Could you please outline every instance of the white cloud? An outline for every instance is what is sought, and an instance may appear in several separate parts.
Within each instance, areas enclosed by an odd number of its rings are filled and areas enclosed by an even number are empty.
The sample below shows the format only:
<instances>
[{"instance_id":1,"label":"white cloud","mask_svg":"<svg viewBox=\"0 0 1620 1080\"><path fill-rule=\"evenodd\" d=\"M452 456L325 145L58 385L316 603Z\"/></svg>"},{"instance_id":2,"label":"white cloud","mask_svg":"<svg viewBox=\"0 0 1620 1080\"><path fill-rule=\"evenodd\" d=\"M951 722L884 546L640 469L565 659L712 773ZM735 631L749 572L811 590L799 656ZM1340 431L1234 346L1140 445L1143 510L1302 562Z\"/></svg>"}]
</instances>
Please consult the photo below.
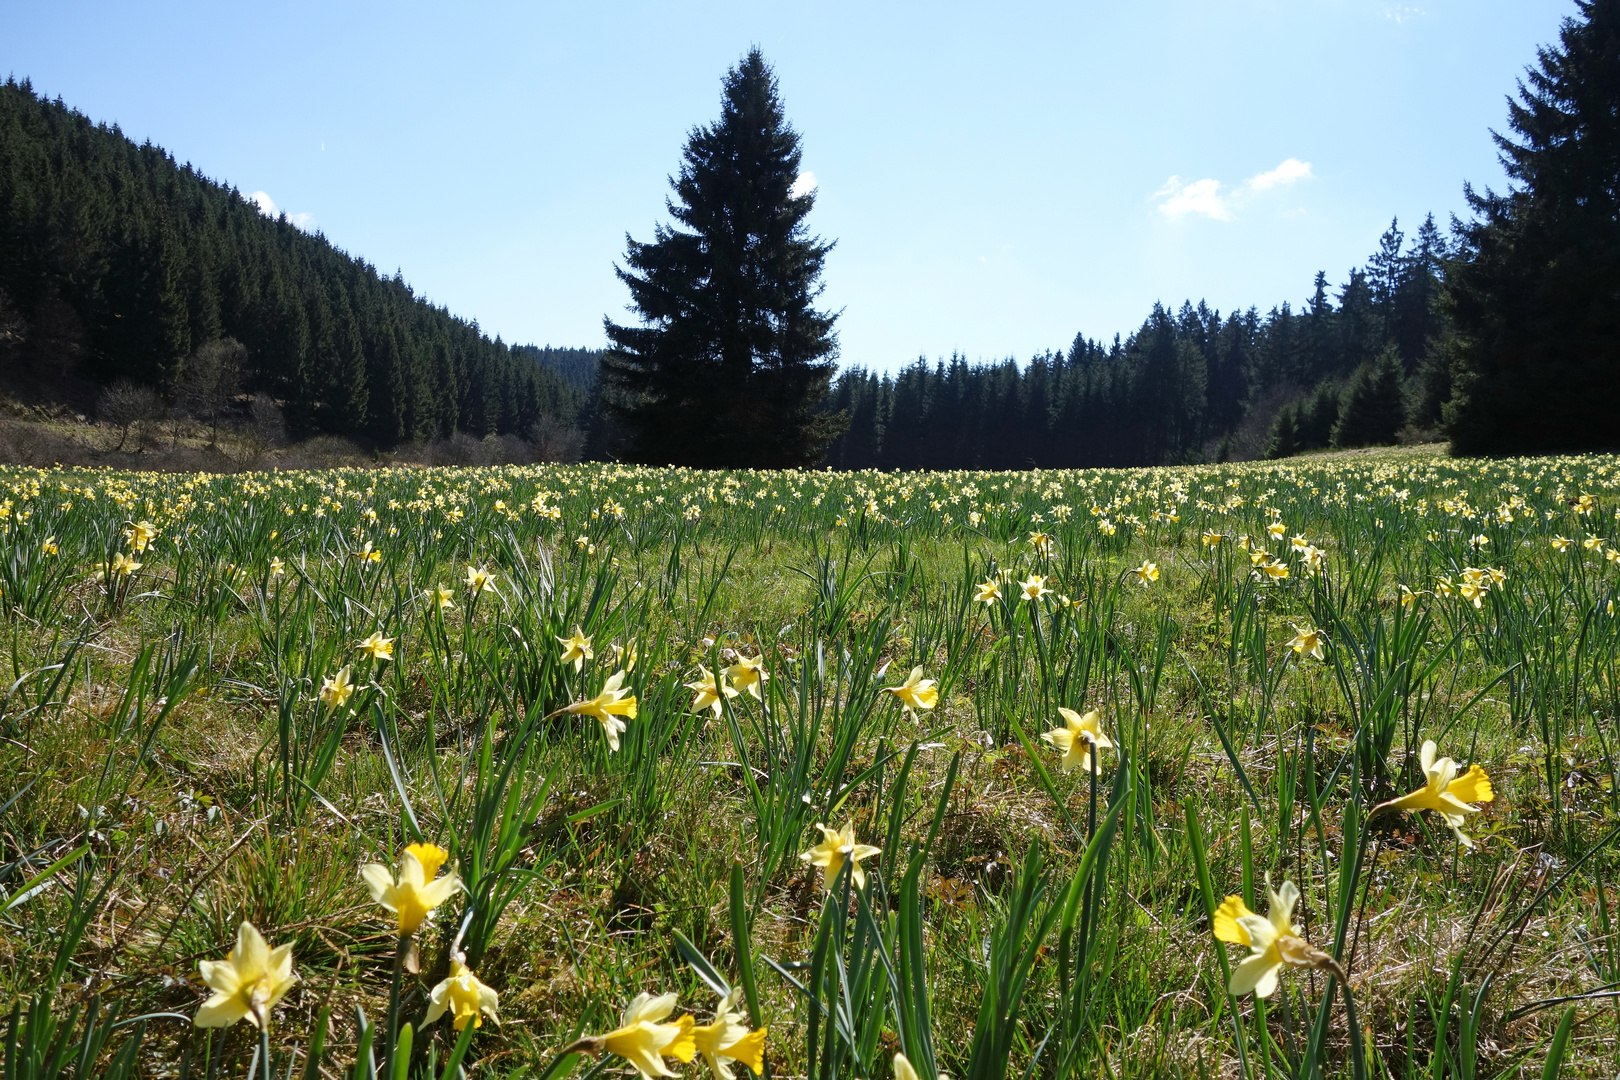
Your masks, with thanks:
<instances>
[{"instance_id":1,"label":"white cloud","mask_svg":"<svg viewBox=\"0 0 1620 1080\"><path fill-rule=\"evenodd\" d=\"M817 189L817 180L815 174L811 171L806 170L799 174L790 190L790 195L795 198L803 197Z\"/></svg>"},{"instance_id":2,"label":"white cloud","mask_svg":"<svg viewBox=\"0 0 1620 1080\"><path fill-rule=\"evenodd\" d=\"M1285 160L1273 169L1250 178L1243 185L1250 190L1261 191L1276 187L1288 185L1300 180L1314 178L1311 164L1291 157Z\"/></svg>"},{"instance_id":3,"label":"white cloud","mask_svg":"<svg viewBox=\"0 0 1620 1080\"><path fill-rule=\"evenodd\" d=\"M1215 220L1228 221L1233 219L1227 198L1221 194L1221 182L1208 177L1185 184L1178 176L1172 176L1160 190L1155 193L1155 197L1162 199L1158 206L1160 212L1171 218L1179 218L1192 214L1203 215Z\"/></svg>"},{"instance_id":4,"label":"white cloud","mask_svg":"<svg viewBox=\"0 0 1620 1080\"><path fill-rule=\"evenodd\" d=\"M1427 12L1422 9L1402 4L1387 4L1384 11L1385 18L1394 21L1398 24L1403 23L1408 20L1427 15Z\"/></svg>"},{"instance_id":5,"label":"white cloud","mask_svg":"<svg viewBox=\"0 0 1620 1080\"><path fill-rule=\"evenodd\" d=\"M1301 180L1314 178L1311 163L1289 157L1273 169L1256 175L1229 189L1216 179L1208 178L1187 182L1174 175L1154 194L1159 212L1173 220L1195 215L1221 221L1235 221L1237 211L1249 198L1257 193L1288 186Z\"/></svg>"},{"instance_id":6,"label":"white cloud","mask_svg":"<svg viewBox=\"0 0 1620 1080\"><path fill-rule=\"evenodd\" d=\"M246 196L247 200L255 205L261 213L273 219L279 217L283 212L268 193L259 189ZM289 221L302 231L310 231L314 223L313 214L306 212L285 214Z\"/></svg>"}]
</instances>

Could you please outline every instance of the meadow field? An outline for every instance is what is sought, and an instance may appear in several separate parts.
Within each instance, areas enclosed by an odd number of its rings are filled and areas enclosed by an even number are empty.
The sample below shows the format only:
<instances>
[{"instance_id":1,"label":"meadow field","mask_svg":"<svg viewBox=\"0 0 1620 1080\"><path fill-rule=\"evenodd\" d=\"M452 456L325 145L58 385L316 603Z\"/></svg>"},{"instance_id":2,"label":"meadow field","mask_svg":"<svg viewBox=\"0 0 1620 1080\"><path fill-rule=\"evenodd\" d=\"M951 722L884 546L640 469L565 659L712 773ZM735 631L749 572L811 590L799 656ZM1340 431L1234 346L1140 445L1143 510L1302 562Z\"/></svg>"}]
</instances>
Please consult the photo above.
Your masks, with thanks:
<instances>
[{"instance_id":1,"label":"meadow field","mask_svg":"<svg viewBox=\"0 0 1620 1080\"><path fill-rule=\"evenodd\" d=\"M1148 470L975 473L706 472L599 465L169 475L82 470L0 470L0 593L6 665L0 695L0 963L6 1076L373 1077L687 1075L987 1080L1008 1077L1613 1077L1620 1059L1620 761L1620 458L1455 461L1423 450Z\"/></svg>"}]
</instances>

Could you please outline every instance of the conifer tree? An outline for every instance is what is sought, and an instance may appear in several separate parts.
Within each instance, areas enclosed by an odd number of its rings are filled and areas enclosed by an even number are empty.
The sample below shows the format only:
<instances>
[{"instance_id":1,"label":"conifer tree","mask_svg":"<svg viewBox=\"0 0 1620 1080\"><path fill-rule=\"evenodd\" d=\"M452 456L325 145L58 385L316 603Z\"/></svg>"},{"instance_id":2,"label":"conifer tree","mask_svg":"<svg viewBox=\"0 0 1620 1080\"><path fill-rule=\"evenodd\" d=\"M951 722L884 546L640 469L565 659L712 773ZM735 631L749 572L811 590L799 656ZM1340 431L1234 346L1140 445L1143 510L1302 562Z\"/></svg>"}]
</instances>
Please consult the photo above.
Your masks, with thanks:
<instances>
[{"instance_id":1,"label":"conifer tree","mask_svg":"<svg viewBox=\"0 0 1620 1080\"><path fill-rule=\"evenodd\" d=\"M1405 423L1404 386L1399 354L1393 346L1388 346L1374 358L1359 367L1342 393L1338 417L1332 429L1331 442L1334 447L1353 447L1394 443L1396 434Z\"/></svg>"},{"instance_id":2,"label":"conifer tree","mask_svg":"<svg viewBox=\"0 0 1620 1080\"><path fill-rule=\"evenodd\" d=\"M1509 107L1509 123L1516 137L1492 133L1511 184L1506 194L1466 192L1476 218L1460 227L1461 256L1447 271L1447 292L1458 338L1458 361L1452 399L1444 411L1455 454L1555 452L1620 445L1620 100L1620 0L1577 0L1579 17L1564 20L1558 46L1542 48Z\"/></svg>"},{"instance_id":3,"label":"conifer tree","mask_svg":"<svg viewBox=\"0 0 1620 1080\"><path fill-rule=\"evenodd\" d=\"M720 120L691 132L668 208L676 226L658 226L650 244L627 237L626 268L618 268L642 326L625 326L603 319L612 346L603 359L604 402L628 430L628 454L639 461L703 466L787 467L818 463L843 419L820 408L834 371L836 315L815 310L824 258L832 245L810 235L804 221L814 205L814 191L794 194L801 163L800 137L786 121L775 77L757 47L724 77Z\"/></svg>"}]
</instances>

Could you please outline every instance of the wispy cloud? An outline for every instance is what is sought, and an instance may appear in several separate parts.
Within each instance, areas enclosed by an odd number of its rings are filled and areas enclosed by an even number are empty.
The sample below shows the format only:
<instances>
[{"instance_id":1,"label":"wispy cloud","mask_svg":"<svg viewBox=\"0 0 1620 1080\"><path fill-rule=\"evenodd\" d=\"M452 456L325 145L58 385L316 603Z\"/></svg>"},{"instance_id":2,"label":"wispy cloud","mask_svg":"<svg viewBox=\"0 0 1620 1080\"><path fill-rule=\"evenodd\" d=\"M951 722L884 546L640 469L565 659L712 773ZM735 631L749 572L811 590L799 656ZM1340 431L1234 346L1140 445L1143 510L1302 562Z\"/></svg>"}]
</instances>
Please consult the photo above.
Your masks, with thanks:
<instances>
[{"instance_id":1,"label":"wispy cloud","mask_svg":"<svg viewBox=\"0 0 1620 1080\"><path fill-rule=\"evenodd\" d=\"M1387 4L1384 9L1385 18L1394 21L1398 24L1427 14L1427 12L1417 7L1396 3L1398 4Z\"/></svg>"},{"instance_id":2,"label":"wispy cloud","mask_svg":"<svg viewBox=\"0 0 1620 1080\"><path fill-rule=\"evenodd\" d=\"M1154 194L1159 212L1172 219L1200 216L1219 221L1235 221L1238 209L1251 195L1277 188L1285 187L1314 176L1311 163L1290 157L1274 168L1251 177L1230 189L1217 179L1205 178L1188 182L1174 175Z\"/></svg>"},{"instance_id":3,"label":"wispy cloud","mask_svg":"<svg viewBox=\"0 0 1620 1080\"><path fill-rule=\"evenodd\" d=\"M1199 215L1222 221L1230 221L1234 217L1228 205L1228 199L1221 193L1222 183L1212 178L1200 179L1189 183L1182 181L1179 176L1172 176L1154 196L1162 200L1158 206L1160 212L1173 219L1177 219L1191 215Z\"/></svg>"},{"instance_id":4,"label":"wispy cloud","mask_svg":"<svg viewBox=\"0 0 1620 1080\"><path fill-rule=\"evenodd\" d=\"M790 190L790 195L796 199L812 192L817 189L817 179L813 171L806 170L799 174Z\"/></svg>"},{"instance_id":5,"label":"wispy cloud","mask_svg":"<svg viewBox=\"0 0 1620 1080\"><path fill-rule=\"evenodd\" d=\"M283 213L269 194L261 189L246 195L247 200L252 203L266 216L276 218ZM287 213L288 220L298 228L308 232L314 223L314 216L309 212Z\"/></svg>"},{"instance_id":6,"label":"wispy cloud","mask_svg":"<svg viewBox=\"0 0 1620 1080\"><path fill-rule=\"evenodd\" d=\"M1314 178L1311 163L1290 157L1273 169L1249 178L1244 185L1249 190L1260 191L1291 184L1301 180Z\"/></svg>"}]
</instances>

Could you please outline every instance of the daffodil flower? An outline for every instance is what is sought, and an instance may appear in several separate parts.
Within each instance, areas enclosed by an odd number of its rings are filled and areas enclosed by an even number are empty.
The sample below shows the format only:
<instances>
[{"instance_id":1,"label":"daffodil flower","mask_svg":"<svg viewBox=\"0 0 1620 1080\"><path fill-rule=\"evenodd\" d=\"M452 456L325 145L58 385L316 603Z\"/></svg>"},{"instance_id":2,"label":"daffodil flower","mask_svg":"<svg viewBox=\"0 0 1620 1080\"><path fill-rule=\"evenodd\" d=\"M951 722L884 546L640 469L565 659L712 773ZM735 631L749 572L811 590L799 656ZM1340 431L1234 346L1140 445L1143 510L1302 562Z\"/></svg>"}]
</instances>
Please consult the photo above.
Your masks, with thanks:
<instances>
[{"instance_id":1,"label":"daffodil flower","mask_svg":"<svg viewBox=\"0 0 1620 1080\"><path fill-rule=\"evenodd\" d=\"M1287 531L1285 524L1279 520L1270 523L1267 527L1268 534L1273 538L1280 539L1286 535Z\"/></svg>"},{"instance_id":2,"label":"daffodil flower","mask_svg":"<svg viewBox=\"0 0 1620 1080\"><path fill-rule=\"evenodd\" d=\"M474 597L492 588L492 576L485 568L469 566L466 571L465 584Z\"/></svg>"},{"instance_id":3,"label":"daffodil flower","mask_svg":"<svg viewBox=\"0 0 1620 1080\"><path fill-rule=\"evenodd\" d=\"M695 1049L719 1080L734 1080L730 1062L740 1062L757 1075L762 1073L767 1029L750 1030L735 1009L741 991L734 990L723 998L717 1007L715 1020L710 1024L691 1028Z\"/></svg>"},{"instance_id":4,"label":"daffodil flower","mask_svg":"<svg viewBox=\"0 0 1620 1080\"><path fill-rule=\"evenodd\" d=\"M818 822L815 827L823 834L822 842L800 854L801 861L824 869L824 888L832 889L846 858L851 862L851 876L856 889L865 888L865 870L860 865L862 860L881 854L881 849L856 842L853 822L848 822L842 831L829 828Z\"/></svg>"},{"instance_id":5,"label":"daffodil flower","mask_svg":"<svg viewBox=\"0 0 1620 1080\"><path fill-rule=\"evenodd\" d=\"M1141 585L1146 586L1158 580L1160 576L1160 570L1157 564L1150 561L1145 561L1138 567L1127 571L1128 574L1135 576Z\"/></svg>"},{"instance_id":6,"label":"daffodil flower","mask_svg":"<svg viewBox=\"0 0 1620 1080\"><path fill-rule=\"evenodd\" d=\"M381 561L382 555L380 551L375 550L371 541L367 541L360 550L352 552L352 556L360 560L362 565Z\"/></svg>"},{"instance_id":7,"label":"daffodil flower","mask_svg":"<svg viewBox=\"0 0 1620 1080\"><path fill-rule=\"evenodd\" d=\"M1555 536L1550 541L1552 548L1557 551L1562 552L1568 550L1573 544L1573 540L1562 536Z\"/></svg>"},{"instance_id":8,"label":"daffodil flower","mask_svg":"<svg viewBox=\"0 0 1620 1080\"><path fill-rule=\"evenodd\" d=\"M1465 847L1474 847L1474 841L1461 830L1469 814L1480 812L1480 807L1472 804L1493 802L1495 794L1488 776L1480 765L1474 764L1461 776L1456 775L1460 766L1450 757L1437 757L1437 747L1433 740L1425 740L1420 751L1420 763L1426 778L1425 786L1409 794L1380 805L1371 813L1376 814L1385 809L1420 811L1429 810L1439 813Z\"/></svg>"},{"instance_id":9,"label":"daffodil flower","mask_svg":"<svg viewBox=\"0 0 1620 1080\"><path fill-rule=\"evenodd\" d=\"M627 726L619 717L636 719L638 708L636 697L621 686L627 673L619 671L610 676L600 693L591 699L574 703L566 707L564 711L572 714L592 716L601 724L611 751L617 751L620 747L619 736Z\"/></svg>"},{"instance_id":10,"label":"daffodil flower","mask_svg":"<svg viewBox=\"0 0 1620 1080\"><path fill-rule=\"evenodd\" d=\"M449 976L431 989L424 1025L432 1024L447 1012L451 1012L453 1028L457 1031L463 1030L470 1021L475 1029L480 1027L485 1014L498 1025L498 993L480 981L460 960L451 959Z\"/></svg>"},{"instance_id":11,"label":"daffodil flower","mask_svg":"<svg viewBox=\"0 0 1620 1080\"><path fill-rule=\"evenodd\" d=\"M904 683L896 686L881 688L886 691L894 694L906 710L931 710L936 706L939 696L935 680L922 678L923 667L917 666L912 669Z\"/></svg>"},{"instance_id":12,"label":"daffodil flower","mask_svg":"<svg viewBox=\"0 0 1620 1080\"><path fill-rule=\"evenodd\" d=\"M111 573L116 576L128 576L139 570L143 564L135 559L120 552L115 554L111 563Z\"/></svg>"},{"instance_id":13,"label":"daffodil flower","mask_svg":"<svg viewBox=\"0 0 1620 1080\"><path fill-rule=\"evenodd\" d=\"M741 657L726 669L725 674L730 684L736 688L739 693L745 692L762 701L762 683L769 680L769 675L765 672L763 656Z\"/></svg>"},{"instance_id":14,"label":"daffodil flower","mask_svg":"<svg viewBox=\"0 0 1620 1080\"><path fill-rule=\"evenodd\" d=\"M380 631L376 631L356 647L374 661L381 660L394 660L393 642L395 639L383 637Z\"/></svg>"},{"instance_id":15,"label":"daffodil flower","mask_svg":"<svg viewBox=\"0 0 1620 1080\"><path fill-rule=\"evenodd\" d=\"M1212 930L1218 940L1249 947L1251 953L1233 971L1228 989L1235 996L1253 991L1257 997L1267 998L1276 990L1278 973L1284 965L1331 971L1342 982L1346 980L1342 969L1332 957L1310 945L1292 925L1292 915L1299 897L1298 888L1290 881L1285 881L1280 889L1272 890L1268 882L1269 903L1267 916L1263 917L1249 910L1240 897L1229 895L1215 912Z\"/></svg>"},{"instance_id":16,"label":"daffodil flower","mask_svg":"<svg viewBox=\"0 0 1620 1080\"><path fill-rule=\"evenodd\" d=\"M711 710L717 718L723 713L722 697L729 699L738 695L738 691L726 682L724 673L712 673L706 668L699 665L699 680L683 684L695 693L690 708L691 713L701 712L706 708Z\"/></svg>"},{"instance_id":17,"label":"daffodil flower","mask_svg":"<svg viewBox=\"0 0 1620 1080\"><path fill-rule=\"evenodd\" d=\"M988 605L995 603L1002 597L999 583L992 579L979 584L976 588L974 601Z\"/></svg>"},{"instance_id":18,"label":"daffodil flower","mask_svg":"<svg viewBox=\"0 0 1620 1080\"><path fill-rule=\"evenodd\" d=\"M1024 599L1030 601L1036 601L1052 592L1047 585L1047 577L1039 575L1033 575L1028 579L1019 583L1020 591Z\"/></svg>"},{"instance_id":19,"label":"daffodil flower","mask_svg":"<svg viewBox=\"0 0 1620 1080\"><path fill-rule=\"evenodd\" d=\"M562 663L572 663L577 671L581 670L585 662L595 658L591 638L585 635L577 624L571 636L556 638L564 648L560 659Z\"/></svg>"},{"instance_id":20,"label":"daffodil flower","mask_svg":"<svg viewBox=\"0 0 1620 1080\"><path fill-rule=\"evenodd\" d=\"M615 644L613 648L615 656L615 664L626 672L633 671L637 658L637 641L633 638L622 646Z\"/></svg>"},{"instance_id":21,"label":"daffodil flower","mask_svg":"<svg viewBox=\"0 0 1620 1080\"><path fill-rule=\"evenodd\" d=\"M285 565L282 559L278 557L273 557L270 562L269 567L269 576L273 578L285 575Z\"/></svg>"},{"instance_id":22,"label":"daffodil flower","mask_svg":"<svg viewBox=\"0 0 1620 1080\"><path fill-rule=\"evenodd\" d=\"M1093 755L1093 749L1113 748L1114 744L1102 731L1100 725L1100 711L1093 709L1083 715L1069 708L1058 707L1065 726L1041 733L1041 738L1063 754L1059 764L1066 772L1078 767L1086 772L1100 771L1100 763Z\"/></svg>"},{"instance_id":23,"label":"daffodil flower","mask_svg":"<svg viewBox=\"0 0 1620 1080\"><path fill-rule=\"evenodd\" d=\"M1259 566L1259 573L1273 580L1280 580L1289 577L1289 569L1287 565L1277 560L1263 561Z\"/></svg>"},{"instance_id":24,"label":"daffodil flower","mask_svg":"<svg viewBox=\"0 0 1620 1080\"><path fill-rule=\"evenodd\" d=\"M44 540L41 546L41 553L47 556L55 556L59 554L59 548L54 535L50 535Z\"/></svg>"},{"instance_id":25,"label":"daffodil flower","mask_svg":"<svg viewBox=\"0 0 1620 1080\"><path fill-rule=\"evenodd\" d=\"M340 708L347 703L355 688L351 675L351 666L345 666L334 675L324 679L319 693L320 701L330 709Z\"/></svg>"},{"instance_id":26,"label":"daffodil flower","mask_svg":"<svg viewBox=\"0 0 1620 1080\"><path fill-rule=\"evenodd\" d=\"M666 1055L684 1063L691 1062L696 1052L693 1017L684 1014L672 1023L663 1023L676 1006L677 995L671 992L657 997L641 992L625 1009L619 1027L603 1035L583 1038L574 1046L591 1054L612 1053L629 1062L644 1080L678 1075L663 1062Z\"/></svg>"},{"instance_id":27,"label":"daffodil flower","mask_svg":"<svg viewBox=\"0 0 1620 1080\"><path fill-rule=\"evenodd\" d=\"M360 875L370 889L375 902L397 916L398 933L402 938L414 934L427 919L461 887L461 879L454 869L438 879L433 876L448 858L448 853L434 844L410 844L401 855L397 880L385 865L374 863L361 867Z\"/></svg>"},{"instance_id":28,"label":"daffodil flower","mask_svg":"<svg viewBox=\"0 0 1620 1080\"><path fill-rule=\"evenodd\" d=\"M903 1052L897 1052L893 1060L894 1080L919 1080L919 1075L906 1057Z\"/></svg>"},{"instance_id":29,"label":"daffodil flower","mask_svg":"<svg viewBox=\"0 0 1620 1080\"><path fill-rule=\"evenodd\" d=\"M245 920L239 927L236 945L223 961L200 961L199 970L203 982L215 992L199 1009L194 1018L194 1026L201 1028L224 1028L245 1018L261 1029L268 1025L270 1012L297 980L292 971L291 944L284 944L272 950L258 930Z\"/></svg>"},{"instance_id":30,"label":"daffodil flower","mask_svg":"<svg viewBox=\"0 0 1620 1080\"><path fill-rule=\"evenodd\" d=\"M158 534L158 527L150 521L143 520L133 523L125 532L126 538L132 550L137 553L145 551Z\"/></svg>"},{"instance_id":31,"label":"daffodil flower","mask_svg":"<svg viewBox=\"0 0 1620 1080\"><path fill-rule=\"evenodd\" d=\"M1286 643L1288 648L1292 649L1296 655L1304 656L1308 655L1318 660L1324 660L1324 639L1322 633L1317 629L1295 625L1296 635Z\"/></svg>"},{"instance_id":32,"label":"daffodil flower","mask_svg":"<svg viewBox=\"0 0 1620 1080\"><path fill-rule=\"evenodd\" d=\"M451 589L442 585L438 585L428 593L429 599L436 603L437 607L440 611L452 610L455 606L454 595Z\"/></svg>"}]
</instances>

